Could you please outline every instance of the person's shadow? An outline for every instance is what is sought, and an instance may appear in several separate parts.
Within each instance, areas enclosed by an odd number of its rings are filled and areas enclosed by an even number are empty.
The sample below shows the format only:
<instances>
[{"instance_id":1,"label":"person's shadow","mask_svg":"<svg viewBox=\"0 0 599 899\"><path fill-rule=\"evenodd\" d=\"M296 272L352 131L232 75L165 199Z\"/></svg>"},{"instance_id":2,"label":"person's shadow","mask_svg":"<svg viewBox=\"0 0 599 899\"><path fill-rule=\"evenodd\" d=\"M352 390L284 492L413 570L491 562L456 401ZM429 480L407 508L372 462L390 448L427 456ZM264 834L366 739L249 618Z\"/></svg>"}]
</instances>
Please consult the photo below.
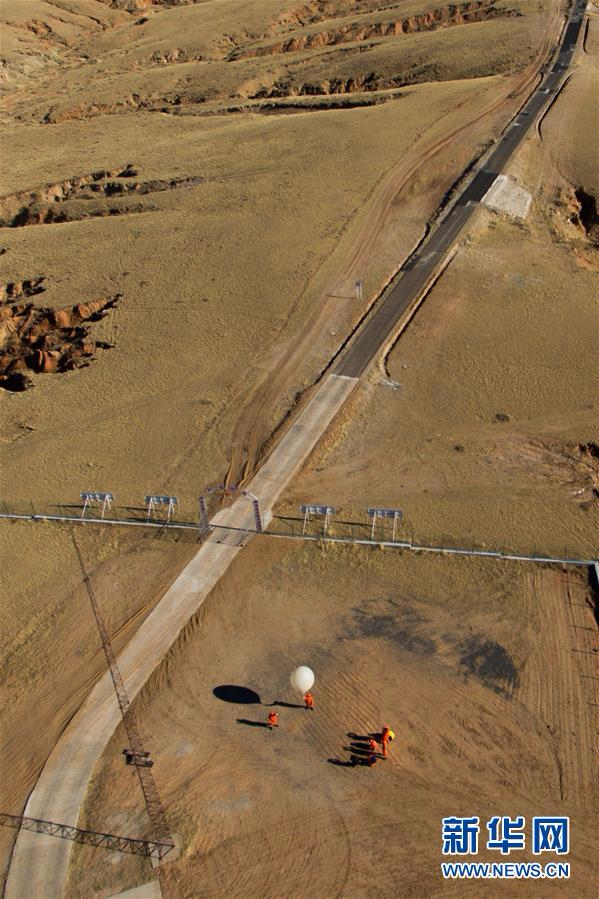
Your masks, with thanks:
<instances>
[{"instance_id":1,"label":"person's shadow","mask_svg":"<svg viewBox=\"0 0 599 899\"><path fill-rule=\"evenodd\" d=\"M361 766L369 767L367 757L359 756L352 753L350 756L349 760L344 761L336 758L331 758L327 759L327 762L334 765L342 767L349 767L353 768Z\"/></svg>"},{"instance_id":2,"label":"person's shadow","mask_svg":"<svg viewBox=\"0 0 599 899\"><path fill-rule=\"evenodd\" d=\"M344 746L343 750L350 753L349 760L343 760L336 758L328 758L327 762L334 765L342 767L354 768L358 766L363 766L372 767L369 761L372 757L372 762L383 756L378 752L373 752L369 744L369 739L374 738L379 742L382 735L378 733L359 734L352 732L348 732L347 736L352 741L349 746Z\"/></svg>"},{"instance_id":3,"label":"person's shadow","mask_svg":"<svg viewBox=\"0 0 599 899\"><path fill-rule=\"evenodd\" d=\"M345 751L353 752L353 753L361 755L369 755L373 754L373 751L367 743L362 743L354 741L348 747L344 747Z\"/></svg>"},{"instance_id":4,"label":"person's shadow","mask_svg":"<svg viewBox=\"0 0 599 899\"><path fill-rule=\"evenodd\" d=\"M267 723L259 721L249 720L250 719L237 718L237 723L249 726L255 727L259 727L268 728L269 726Z\"/></svg>"},{"instance_id":5,"label":"person's shadow","mask_svg":"<svg viewBox=\"0 0 599 899\"><path fill-rule=\"evenodd\" d=\"M348 732L347 735L349 739L360 741L367 741L371 738L374 738L379 743L382 737L382 732L374 732L366 734L357 734L353 732Z\"/></svg>"},{"instance_id":6,"label":"person's shadow","mask_svg":"<svg viewBox=\"0 0 599 899\"><path fill-rule=\"evenodd\" d=\"M276 706L288 708L304 708L304 705L300 704L296 704L278 700L277 700L267 705Z\"/></svg>"}]
</instances>

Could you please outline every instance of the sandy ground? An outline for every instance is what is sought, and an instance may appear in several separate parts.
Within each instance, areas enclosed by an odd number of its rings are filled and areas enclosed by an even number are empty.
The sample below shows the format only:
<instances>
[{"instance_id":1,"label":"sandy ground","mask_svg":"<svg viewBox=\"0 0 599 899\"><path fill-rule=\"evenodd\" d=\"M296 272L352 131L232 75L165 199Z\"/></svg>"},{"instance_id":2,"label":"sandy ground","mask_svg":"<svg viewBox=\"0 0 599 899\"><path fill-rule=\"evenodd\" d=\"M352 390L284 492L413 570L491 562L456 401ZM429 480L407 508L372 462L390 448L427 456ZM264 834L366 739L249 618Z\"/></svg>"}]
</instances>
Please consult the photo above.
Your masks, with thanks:
<instances>
[{"instance_id":1,"label":"sandy ground","mask_svg":"<svg viewBox=\"0 0 599 899\"><path fill-rule=\"evenodd\" d=\"M179 859L160 868L164 896L364 896L375 883L396 895L515 895L514 887L444 885L440 877L440 819L447 814L479 814L484 821L493 814L569 814L572 818L572 880L560 894L591 897L597 889L592 859L597 847L593 826L597 788L593 717L596 711L593 668L596 637L586 576L570 572L464 560L403 556L395 552L310 547L253 541L220 583L146 689L139 704L140 724L154 753L156 779L182 852ZM123 765L120 752L123 736L118 730L91 784L82 819L87 826L141 834L147 823L133 772ZM101 896L151 879L150 865L128 857L76 847L68 896ZM388 722L398 734L389 759L370 769L343 767L329 760L349 760L355 736L378 730ZM271 733L262 727L271 702L297 703L288 682L289 669L297 663L311 664L317 675L315 711L279 706L281 729ZM224 702L213 690L227 685L255 691L261 703ZM553 890L517 884L528 895L551 895Z\"/></svg>"}]
</instances>

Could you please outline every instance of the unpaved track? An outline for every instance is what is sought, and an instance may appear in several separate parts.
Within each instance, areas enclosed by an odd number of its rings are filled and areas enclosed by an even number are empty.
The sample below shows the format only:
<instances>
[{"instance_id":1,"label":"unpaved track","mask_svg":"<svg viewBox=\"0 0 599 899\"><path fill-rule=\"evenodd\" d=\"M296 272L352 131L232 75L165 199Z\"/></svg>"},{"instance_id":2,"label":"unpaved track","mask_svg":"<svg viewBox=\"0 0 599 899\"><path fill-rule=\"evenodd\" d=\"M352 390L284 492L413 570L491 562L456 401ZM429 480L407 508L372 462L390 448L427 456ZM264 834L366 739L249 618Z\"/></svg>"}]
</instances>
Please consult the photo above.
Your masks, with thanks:
<instances>
[{"instance_id":1,"label":"unpaved track","mask_svg":"<svg viewBox=\"0 0 599 899\"><path fill-rule=\"evenodd\" d=\"M244 498L216 515L214 522L232 529L223 533L220 529L211 535L176 580L118 658L118 664L130 698L134 699L180 633L240 550L254 523L252 506ZM95 765L121 718L110 674L106 671L63 733L46 763L26 806L25 816L75 825ZM259 498L265 520L269 519L270 510L357 384L357 380L331 375L325 382L251 483L252 492ZM72 844L68 841L22 830L17 838L10 865L5 893L6 899L57 899L63 895Z\"/></svg>"},{"instance_id":2,"label":"unpaved track","mask_svg":"<svg viewBox=\"0 0 599 899\"><path fill-rule=\"evenodd\" d=\"M538 638L535 642L530 663L526 666L519 698L544 722L555 741L556 760L560 774L560 798L569 805L592 811L599 806L598 786L594 750L595 735L596 685L595 654L597 635L592 626L592 616L586 601L587 592L584 584L561 571L536 571L530 574L531 587L526 593L529 620L538 622ZM538 609L542 598L542 614Z\"/></svg>"},{"instance_id":3,"label":"unpaved track","mask_svg":"<svg viewBox=\"0 0 599 899\"><path fill-rule=\"evenodd\" d=\"M407 186L412 183L420 170L428 166L456 140L486 118L502 109L517 109L534 88L539 78L539 68L546 60L556 41L561 23L560 2L556 0L552 7L543 41L534 60L519 73L506 79L505 86L493 101L466 119L463 124L436 140L426 139L417 143L411 152L402 157L381 182L370 203L370 209L329 287L319 299L300 332L294 336L292 346L285 346L268 372L257 385L250 387L242 401L240 411L232 437L231 453L227 483L237 483L250 477L259 461L262 451L272 432L272 412L289 390L296 386L296 373L309 348L314 345L327 326L327 322L338 310L336 296L348 294L358 276L363 276L369 265L369 259L386 226L393 206ZM404 261L399 259L393 276ZM311 395L307 392L304 401Z\"/></svg>"}]
</instances>

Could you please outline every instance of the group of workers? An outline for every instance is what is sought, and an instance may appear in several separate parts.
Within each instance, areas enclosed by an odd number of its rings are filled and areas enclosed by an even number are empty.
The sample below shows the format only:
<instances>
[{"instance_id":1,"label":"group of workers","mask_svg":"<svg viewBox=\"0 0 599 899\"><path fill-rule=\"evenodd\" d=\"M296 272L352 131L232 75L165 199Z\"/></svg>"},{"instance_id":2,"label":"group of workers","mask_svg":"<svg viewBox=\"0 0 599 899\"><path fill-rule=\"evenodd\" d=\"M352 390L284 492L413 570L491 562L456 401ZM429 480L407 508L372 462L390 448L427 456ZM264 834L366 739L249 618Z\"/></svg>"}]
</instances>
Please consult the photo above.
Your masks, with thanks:
<instances>
[{"instance_id":1,"label":"group of workers","mask_svg":"<svg viewBox=\"0 0 599 899\"><path fill-rule=\"evenodd\" d=\"M395 739L395 734L388 726L384 726L380 738L380 742L382 750L382 758L387 758L388 756L389 743ZM378 741L374 736L370 736L368 742L370 751L367 760L368 767L372 767L376 762L379 757L378 750Z\"/></svg>"},{"instance_id":2,"label":"group of workers","mask_svg":"<svg viewBox=\"0 0 599 899\"><path fill-rule=\"evenodd\" d=\"M369 754L366 759L366 764L371 768L377 761L381 757L385 759L388 757L389 745L395 738L395 733L388 726L384 726L380 735L370 735L368 741ZM276 711L271 710L268 714L267 725L270 730L279 726L279 717ZM306 710L314 710L314 699L312 693L308 692L303 695ZM381 747L381 755L378 750L379 742Z\"/></svg>"},{"instance_id":3,"label":"group of workers","mask_svg":"<svg viewBox=\"0 0 599 899\"><path fill-rule=\"evenodd\" d=\"M273 727L278 727L279 723L278 719L279 717L277 711L270 711L268 715L267 725L271 731ZM303 697L304 698L305 708L309 710L314 710L314 701L313 696L310 692L306 692Z\"/></svg>"}]
</instances>

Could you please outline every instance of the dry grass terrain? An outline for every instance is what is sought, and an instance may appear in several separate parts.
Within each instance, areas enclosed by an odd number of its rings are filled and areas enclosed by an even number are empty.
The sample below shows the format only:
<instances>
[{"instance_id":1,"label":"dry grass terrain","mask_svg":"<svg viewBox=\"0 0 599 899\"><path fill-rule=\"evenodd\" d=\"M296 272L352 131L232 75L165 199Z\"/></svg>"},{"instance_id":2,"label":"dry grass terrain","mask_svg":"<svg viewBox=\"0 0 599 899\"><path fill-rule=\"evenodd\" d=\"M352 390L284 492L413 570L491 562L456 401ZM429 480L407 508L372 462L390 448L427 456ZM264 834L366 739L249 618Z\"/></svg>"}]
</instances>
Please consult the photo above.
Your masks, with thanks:
<instances>
[{"instance_id":1,"label":"dry grass terrain","mask_svg":"<svg viewBox=\"0 0 599 899\"><path fill-rule=\"evenodd\" d=\"M363 515L366 506L381 505L405 509L405 533L438 539L445 535L464 546L472 538L489 546L563 553L565 547L581 558L596 558L599 520L599 458L597 341L599 329L596 283L599 263L597 145L575 138L587 116L591 132L599 127L593 96L597 85L598 24L593 20L578 66L536 133L532 133L508 170L533 196L531 212L525 221L482 209L451 263L408 328L313 457L311 465L296 482L282 510L297 514L297 502L328 502L339 508L341 517Z\"/></svg>"},{"instance_id":2,"label":"dry grass terrain","mask_svg":"<svg viewBox=\"0 0 599 899\"><path fill-rule=\"evenodd\" d=\"M273 429L319 374L381 287L414 245L448 189L518 108L560 19L558 1L488 0L451 5L423 0L400 2L189 2L133 0L4 0L0 5L3 28L3 184L0 190L0 494L11 503L76 502L80 489L112 489L120 502L136 505L147 490L178 493L184 515L195 515L198 492L213 481L249 475ZM142 730L158 759L156 777L183 848L181 860L164 868L165 896L207 895L276 896L283 880L293 895L364 895L375 852L387 889L424 895L438 890L438 823L453 798L485 814L567 810L587 828L589 700L579 681L588 657L568 654L546 669L558 632L567 646L569 595L587 628L586 586L576 577L457 563L310 551L260 545L235 566L141 698ZM325 498L352 512L374 501L403 506L414 529L497 540L567 542L586 552L597 516L593 334L597 319L591 291L597 260L585 197L597 197L591 143L574 139L594 85L594 21L580 66L516 165L518 175L534 196L533 214L522 227L487 211L385 364L402 389L390 392L372 378L285 501ZM105 664L67 529L2 524L3 663L2 810L19 813L54 742ZM193 552L194 541L84 531L82 549L117 648L124 644ZM314 721L291 709L279 734L235 723L248 710L216 701L211 688L229 682L254 687L266 702L283 697L291 657L314 664L322 688ZM122 734L116 735L99 767L82 820L101 829L139 833L145 827L139 793L121 765ZM69 894L99 896L151 878L133 859L76 850ZM388 714L400 736L390 770L352 771L325 762L343 752L348 730L380 726ZM512 680L486 683L468 666L467 628L514 663ZM581 836L575 851L577 895L587 895L593 846ZM512 800L526 758L528 796L515 811ZM559 694L567 679L572 711L535 685L541 680ZM15 835L2 829L3 866ZM364 304L352 297L355 278L364 280ZM553 604L546 618L536 608L539 594ZM311 836L297 836L306 820L316 826ZM440 695L447 709L432 727ZM560 767L567 772L566 793L558 787ZM525 609L531 632L520 633Z\"/></svg>"},{"instance_id":3,"label":"dry grass terrain","mask_svg":"<svg viewBox=\"0 0 599 899\"><path fill-rule=\"evenodd\" d=\"M593 618L583 575L470 560L402 556L394 552L253 541L220 583L144 691L137 710L157 760L153 769L181 850L180 859L163 863L160 878L164 896L357 896L369 895L373 884L392 895L515 896L513 885L443 884L439 871L441 818L448 814L479 814L483 821L495 814L569 814L572 818L572 881L559 894L584 897L595 895L597 785L594 753ZM147 825L134 772L122 765L123 734L119 727L94 775L82 816L85 826L142 834ZM101 897L152 879L150 864L125 856L76 846L67 897ZM287 678L295 663L308 663L316 671L315 712L279 705L280 729L272 732L251 723L265 721L272 702L298 703ZM370 768L338 766L365 743L359 738L387 723L397 732L389 759ZM258 694L250 704L223 701L213 690L224 685L246 688ZM554 894L520 882L517 891L532 896ZM498 860L484 848L479 858Z\"/></svg>"},{"instance_id":4,"label":"dry grass terrain","mask_svg":"<svg viewBox=\"0 0 599 899\"><path fill-rule=\"evenodd\" d=\"M45 525L32 528L26 522L2 527L2 784L0 809L19 814L53 745L107 665L69 530ZM117 653L123 647L197 548L195 543L164 541L152 534L144 538L112 534L79 528L75 534ZM16 832L1 827L2 877Z\"/></svg>"},{"instance_id":5,"label":"dry grass terrain","mask_svg":"<svg viewBox=\"0 0 599 899\"><path fill-rule=\"evenodd\" d=\"M66 310L121 294L122 300L86 337L83 372L63 364L54 334L42 341L41 353L12 367L17 386L35 385L21 395L4 396L9 440L27 435L2 464L2 491L9 500L22 497L19 472L54 470L53 482L33 475L28 484L40 501L73 500L90 479L132 502L148 489L175 491L194 506L198 490L228 471L237 478L248 454L251 461L299 390L315 378L361 310L344 299L328 297L376 190L412 155L411 166L430 147L486 111L442 157L442 167L410 180L401 210L393 209L393 255L384 242L358 272L370 296L422 233L423 224L448 186L516 104L504 99L522 83L520 74L546 36L541 11L520 3L522 15L500 15L506 3L471 4L491 12L485 21L439 22L437 30L360 39L352 31L347 42L301 52L239 58L232 52L264 34L304 34L307 11L292 13L283 3L156 4L144 16L92 2L100 23L93 23L89 2L77 17L78 32L61 33L74 14L41 4L39 14L6 28L18 43L20 63L9 58L3 154L11 185L0 205L5 253L0 259L0 278L9 286L43 276L43 307ZM398 70L392 54L407 43L422 47L426 57L447 58L444 77L414 78L384 105L291 115L226 114L227 103L243 97L247 81L289 74L294 66L326 65L329 75L375 51ZM293 371L278 373L268 408L251 415L251 391L288 355L309 322L311 355L294 357ZM243 413L255 429L237 455L232 450ZM149 97L178 89L174 110L151 107ZM389 20L398 10L365 4L361 18ZM316 4L315 19L335 23L342 6ZM471 70L453 44L466 32ZM200 43L182 59L174 51L200 33ZM31 35L44 11L49 16L47 36ZM329 327L312 327L324 301ZM77 114L57 111L81 94ZM402 14L428 8L422 3L400 4ZM506 60L502 29L509 27L511 58ZM152 55L165 46L174 58L156 62ZM133 91L137 105L117 103ZM140 484L139 453L143 454L144 485ZM69 433L73 452L64 449L64 433ZM80 34L84 12L90 34ZM204 117L205 107L221 114ZM4 16L12 22L10 2Z\"/></svg>"}]
</instances>

